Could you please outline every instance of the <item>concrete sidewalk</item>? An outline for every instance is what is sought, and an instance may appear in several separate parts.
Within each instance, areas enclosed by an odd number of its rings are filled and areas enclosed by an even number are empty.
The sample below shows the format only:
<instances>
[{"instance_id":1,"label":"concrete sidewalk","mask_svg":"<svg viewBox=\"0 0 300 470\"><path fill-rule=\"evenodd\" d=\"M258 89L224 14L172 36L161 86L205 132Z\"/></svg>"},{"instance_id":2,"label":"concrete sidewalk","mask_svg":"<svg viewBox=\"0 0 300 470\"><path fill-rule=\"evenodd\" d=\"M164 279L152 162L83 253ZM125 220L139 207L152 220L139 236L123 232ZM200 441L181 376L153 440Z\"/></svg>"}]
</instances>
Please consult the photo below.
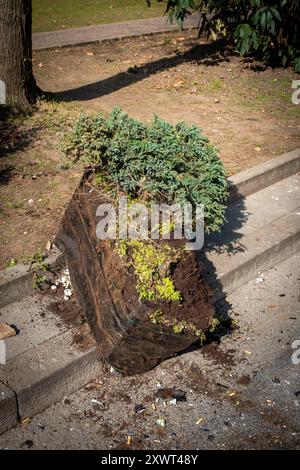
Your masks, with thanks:
<instances>
[{"instance_id":1,"label":"concrete sidewalk","mask_svg":"<svg viewBox=\"0 0 300 470\"><path fill-rule=\"evenodd\" d=\"M131 37L161 33L172 31L178 31L178 26L175 21L172 25L168 22L167 17L158 17L148 19L127 21L118 23L107 24L77 28L73 28L51 32L33 33L33 49L48 49L60 47L66 47L94 43ZM188 17L185 21L185 29L197 28L199 20L199 15L195 14Z\"/></svg>"},{"instance_id":2,"label":"concrete sidewalk","mask_svg":"<svg viewBox=\"0 0 300 470\"><path fill-rule=\"evenodd\" d=\"M294 342L300 339L300 304L298 300L300 255L297 254L264 274L264 281L258 284L254 280L245 285L227 299L232 306L231 317L238 321L239 328L232 333L221 338L221 346L201 349L167 360L149 372L132 377L121 377L102 371L95 375L96 380L88 386L69 395L71 387L66 387L64 393L56 396L61 400L49 409L33 418L31 422L14 428L0 437L0 449L143 449L214 449L300 449L300 364L292 361L292 355L296 353ZM155 393L158 387L176 387L187 392L187 401L174 404L167 399L156 402ZM135 404L143 404L145 412L136 412ZM35 391L33 399L42 401L43 397ZM157 425L157 419L164 419L164 429ZM132 443L127 445L129 435Z\"/></svg>"}]
</instances>

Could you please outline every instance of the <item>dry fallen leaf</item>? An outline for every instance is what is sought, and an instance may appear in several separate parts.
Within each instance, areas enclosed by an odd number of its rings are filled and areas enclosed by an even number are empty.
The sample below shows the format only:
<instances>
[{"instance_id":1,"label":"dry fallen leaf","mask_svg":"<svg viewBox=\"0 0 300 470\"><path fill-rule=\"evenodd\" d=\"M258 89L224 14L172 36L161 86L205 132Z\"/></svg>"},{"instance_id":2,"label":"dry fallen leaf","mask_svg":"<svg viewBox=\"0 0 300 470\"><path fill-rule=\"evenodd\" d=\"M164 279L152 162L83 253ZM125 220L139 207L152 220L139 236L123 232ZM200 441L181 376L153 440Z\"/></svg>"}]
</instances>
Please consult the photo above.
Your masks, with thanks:
<instances>
[{"instance_id":1,"label":"dry fallen leaf","mask_svg":"<svg viewBox=\"0 0 300 470\"><path fill-rule=\"evenodd\" d=\"M0 323L0 340L11 337L16 335L16 333L15 329L11 327L11 326L6 323Z\"/></svg>"},{"instance_id":2,"label":"dry fallen leaf","mask_svg":"<svg viewBox=\"0 0 300 470\"><path fill-rule=\"evenodd\" d=\"M31 418L29 417L25 417L21 419L20 422L21 425L25 425L31 422Z\"/></svg>"}]
</instances>

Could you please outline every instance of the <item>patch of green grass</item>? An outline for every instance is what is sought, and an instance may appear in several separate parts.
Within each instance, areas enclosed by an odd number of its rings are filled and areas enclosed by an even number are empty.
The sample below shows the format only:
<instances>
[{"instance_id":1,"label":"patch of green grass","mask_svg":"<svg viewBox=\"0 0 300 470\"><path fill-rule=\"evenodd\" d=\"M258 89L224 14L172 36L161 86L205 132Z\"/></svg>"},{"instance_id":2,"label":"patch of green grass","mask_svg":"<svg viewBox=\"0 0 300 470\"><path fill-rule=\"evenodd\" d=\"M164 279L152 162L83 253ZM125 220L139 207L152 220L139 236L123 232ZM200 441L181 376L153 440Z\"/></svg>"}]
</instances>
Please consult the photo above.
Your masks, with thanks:
<instances>
[{"instance_id":1,"label":"patch of green grass","mask_svg":"<svg viewBox=\"0 0 300 470\"><path fill-rule=\"evenodd\" d=\"M208 91L212 92L216 92L221 90L222 88L222 80L217 78L216 78L209 83L207 87Z\"/></svg>"},{"instance_id":2,"label":"patch of green grass","mask_svg":"<svg viewBox=\"0 0 300 470\"><path fill-rule=\"evenodd\" d=\"M52 31L67 28L78 27L101 24L120 22L130 20L149 18L157 16L162 16L165 6L164 4L154 2L150 9L145 0L86 0L33 0L33 32Z\"/></svg>"}]
</instances>

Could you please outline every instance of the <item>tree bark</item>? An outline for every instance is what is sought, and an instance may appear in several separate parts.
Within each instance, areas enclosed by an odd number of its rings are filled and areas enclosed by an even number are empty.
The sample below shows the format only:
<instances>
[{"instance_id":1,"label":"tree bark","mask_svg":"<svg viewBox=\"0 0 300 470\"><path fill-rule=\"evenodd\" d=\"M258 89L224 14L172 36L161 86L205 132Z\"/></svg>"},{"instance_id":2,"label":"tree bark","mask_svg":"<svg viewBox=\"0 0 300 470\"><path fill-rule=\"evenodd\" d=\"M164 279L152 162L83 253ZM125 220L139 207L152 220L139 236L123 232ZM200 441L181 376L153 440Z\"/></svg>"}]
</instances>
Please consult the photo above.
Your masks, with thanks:
<instances>
[{"instance_id":1,"label":"tree bark","mask_svg":"<svg viewBox=\"0 0 300 470\"><path fill-rule=\"evenodd\" d=\"M38 95L39 90L35 81L32 70L32 4L31 0L0 0L0 80L4 81L6 90L6 104L20 106L24 106L34 104Z\"/></svg>"}]
</instances>

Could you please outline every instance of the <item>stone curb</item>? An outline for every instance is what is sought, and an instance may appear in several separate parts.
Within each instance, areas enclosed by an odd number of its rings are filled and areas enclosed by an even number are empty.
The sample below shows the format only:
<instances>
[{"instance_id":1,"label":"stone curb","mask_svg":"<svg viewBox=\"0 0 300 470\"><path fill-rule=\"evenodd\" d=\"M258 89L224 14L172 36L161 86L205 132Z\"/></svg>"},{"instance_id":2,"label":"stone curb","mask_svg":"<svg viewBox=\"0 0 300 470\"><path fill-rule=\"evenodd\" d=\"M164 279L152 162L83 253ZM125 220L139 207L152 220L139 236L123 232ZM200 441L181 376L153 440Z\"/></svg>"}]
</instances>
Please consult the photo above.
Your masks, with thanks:
<instances>
[{"instance_id":1,"label":"stone curb","mask_svg":"<svg viewBox=\"0 0 300 470\"><path fill-rule=\"evenodd\" d=\"M96 376L101 373L102 368L97 349L95 346L84 352L76 350L72 345L72 337L71 332L67 331L58 336L51 339L36 347L31 349L9 361L6 365L0 365L0 434L15 426L24 418L30 418L46 409L61 399L82 387Z\"/></svg>"},{"instance_id":2,"label":"stone curb","mask_svg":"<svg viewBox=\"0 0 300 470\"><path fill-rule=\"evenodd\" d=\"M0 271L0 308L20 299L29 294L34 292L33 281L33 275L29 268L28 264L18 264ZM49 265L51 270L60 270L64 265L64 261L62 253L54 246L45 259L45 263Z\"/></svg>"}]
</instances>

